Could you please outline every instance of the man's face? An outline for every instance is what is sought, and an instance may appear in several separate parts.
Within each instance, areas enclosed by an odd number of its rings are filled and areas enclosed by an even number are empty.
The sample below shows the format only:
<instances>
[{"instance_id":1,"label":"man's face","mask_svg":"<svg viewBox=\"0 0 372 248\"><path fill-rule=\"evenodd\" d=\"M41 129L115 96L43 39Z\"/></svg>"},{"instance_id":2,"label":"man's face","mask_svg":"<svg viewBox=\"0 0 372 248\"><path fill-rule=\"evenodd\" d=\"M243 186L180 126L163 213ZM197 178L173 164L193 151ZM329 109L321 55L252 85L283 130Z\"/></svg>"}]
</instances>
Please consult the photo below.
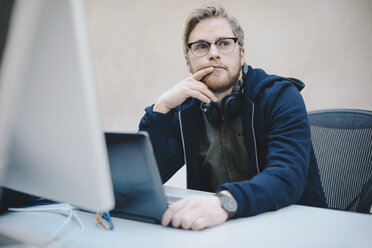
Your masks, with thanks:
<instances>
[{"instance_id":1,"label":"man's face","mask_svg":"<svg viewBox=\"0 0 372 248\"><path fill-rule=\"evenodd\" d=\"M230 89L239 78L241 74L241 67L244 62L244 49L240 49L240 46L236 43L233 52L222 54L215 45L211 45L210 49L207 55L200 57L194 56L190 50L186 55L186 61L189 71L193 74L201 69L213 66L216 69L211 73L204 77L201 81L205 83L211 90L217 93L220 93ZM189 38L188 43L199 41L215 42L221 38L235 37L228 21L222 17L212 17L200 21L191 32Z\"/></svg>"}]
</instances>

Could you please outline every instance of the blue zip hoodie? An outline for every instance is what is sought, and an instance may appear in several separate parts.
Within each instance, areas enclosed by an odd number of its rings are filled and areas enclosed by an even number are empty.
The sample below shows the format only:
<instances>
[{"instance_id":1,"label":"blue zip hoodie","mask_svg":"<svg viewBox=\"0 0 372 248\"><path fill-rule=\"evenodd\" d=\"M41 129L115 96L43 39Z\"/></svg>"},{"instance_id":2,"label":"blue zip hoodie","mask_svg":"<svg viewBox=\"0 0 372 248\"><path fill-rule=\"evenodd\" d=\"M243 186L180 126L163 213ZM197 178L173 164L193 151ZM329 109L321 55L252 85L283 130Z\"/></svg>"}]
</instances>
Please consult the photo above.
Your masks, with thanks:
<instances>
[{"instance_id":1,"label":"blue zip hoodie","mask_svg":"<svg viewBox=\"0 0 372 248\"><path fill-rule=\"evenodd\" d=\"M305 105L299 91L304 88L304 84L297 79L280 77L266 74L262 69L254 69L249 66L247 75L245 77L242 110L243 133L246 147L255 176L249 180L238 182L231 182L221 185L216 191L227 190L234 196L238 204L238 210L235 217L250 216L296 203L309 206L326 207L324 192L321 185L319 173L311 142L310 132ZM202 113L200 109L200 101L190 97L185 102L166 114L153 112L153 105L145 109L146 113L140 123L140 130L149 132L152 141L162 181L165 182L186 163L187 169L187 188L209 191L210 183L210 176L200 165L198 137L202 121Z\"/></svg>"}]
</instances>

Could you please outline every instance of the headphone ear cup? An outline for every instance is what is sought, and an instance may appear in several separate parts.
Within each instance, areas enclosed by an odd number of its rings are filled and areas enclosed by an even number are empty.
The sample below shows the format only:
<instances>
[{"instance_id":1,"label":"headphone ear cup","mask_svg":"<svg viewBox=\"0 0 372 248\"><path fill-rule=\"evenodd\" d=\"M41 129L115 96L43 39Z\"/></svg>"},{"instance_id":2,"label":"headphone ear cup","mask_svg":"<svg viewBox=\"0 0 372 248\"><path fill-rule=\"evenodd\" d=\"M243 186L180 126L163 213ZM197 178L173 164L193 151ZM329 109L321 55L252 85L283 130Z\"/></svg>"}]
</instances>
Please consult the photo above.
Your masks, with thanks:
<instances>
[{"instance_id":1,"label":"headphone ear cup","mask_svg":"<svg viewBox=\"0 0 372 248\"><path fill-rule=\"evenodd\" d=\"M217 105L216 104L212 102L210 103L206 103L202 102L202 103L200 106L200 108L204 113L208 121L215 127L217 127L222 121L221 115Z\"/></svg>"},{"instance_id":2,"label":"headphone ear cup","mask_svg":"<svg viewBox=\"0 0 372 248\"><path fill-rule=\"evenodd\" d=\"M225 118L230 120L235 118L239 115L241 106L241 99L240 95L228 95L222 100L221 105L221 110Z\"/></svg>"}]
</instances>

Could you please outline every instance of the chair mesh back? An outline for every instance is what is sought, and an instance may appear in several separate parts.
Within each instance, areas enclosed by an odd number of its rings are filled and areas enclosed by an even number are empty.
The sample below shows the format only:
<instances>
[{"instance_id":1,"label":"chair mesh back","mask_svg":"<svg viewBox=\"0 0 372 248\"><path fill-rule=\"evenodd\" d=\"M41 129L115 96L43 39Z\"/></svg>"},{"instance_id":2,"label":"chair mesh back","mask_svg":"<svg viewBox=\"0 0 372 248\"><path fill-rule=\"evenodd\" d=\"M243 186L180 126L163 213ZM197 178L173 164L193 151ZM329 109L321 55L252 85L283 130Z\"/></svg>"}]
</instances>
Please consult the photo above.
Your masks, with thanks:
<instances>
[{"instance_id":1,"label":"chair mesh back","mask_svg":"<svg viewBox=\"0 0 372 248\"><path fill-rule=\"evenodd\" d=\"M323 111L314 111L309 113L309 120L314 150L318 162L321 179L329 208L332 208L351 211L356 211L359 203L359 195L364 185L371 182L372 174L372 111L346 110L325 110Z\"/></svg>"}]
</instances>

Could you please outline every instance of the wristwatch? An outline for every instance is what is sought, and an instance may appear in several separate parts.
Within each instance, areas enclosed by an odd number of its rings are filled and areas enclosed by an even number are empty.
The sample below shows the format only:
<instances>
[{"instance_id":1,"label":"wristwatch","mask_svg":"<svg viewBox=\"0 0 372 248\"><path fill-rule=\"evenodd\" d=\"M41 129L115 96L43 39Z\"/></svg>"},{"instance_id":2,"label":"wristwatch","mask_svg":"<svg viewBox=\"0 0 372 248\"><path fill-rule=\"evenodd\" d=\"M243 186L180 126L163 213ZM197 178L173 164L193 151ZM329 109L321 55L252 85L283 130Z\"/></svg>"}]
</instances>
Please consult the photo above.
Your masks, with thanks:
<instances>
[{"instance_id":1,"label":"wristwatch","mask_svg":"<svg viewBox=\"0 0 372 248\"><path fill-rule=\"evenodd\" d=\"M230 219L234 217L237 211L237 207L238 207L236 200L232 197L226 195L219 192L215 194L219 199L221 203L222 208L226 211L228 215L228 219Z\"/></svg>"}]
</instances>

